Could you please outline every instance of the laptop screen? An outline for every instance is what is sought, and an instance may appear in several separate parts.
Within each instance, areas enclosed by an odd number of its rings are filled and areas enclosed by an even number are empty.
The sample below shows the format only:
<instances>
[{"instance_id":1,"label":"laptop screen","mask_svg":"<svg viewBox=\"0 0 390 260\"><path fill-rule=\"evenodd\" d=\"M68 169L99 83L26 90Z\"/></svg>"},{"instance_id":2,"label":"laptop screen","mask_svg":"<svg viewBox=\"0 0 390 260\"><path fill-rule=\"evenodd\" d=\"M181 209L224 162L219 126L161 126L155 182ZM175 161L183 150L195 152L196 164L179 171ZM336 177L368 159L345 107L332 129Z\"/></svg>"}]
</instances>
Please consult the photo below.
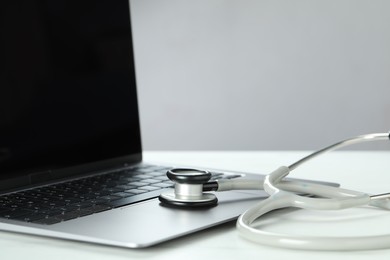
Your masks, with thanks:
<instances>
[{"instance_id":1,"label":"laptop screen","mask_svg":"<svg viewBox=\"0 0 390 260\"><path fill-rule=\"evenodd\" d=\"M36 171L66 167L119 157L141 152L140 134L132 48L129 7L128 0L80 1L59 0L53 1L18 0L1 2L0 44L0 179L13 178Z\"/></svg>"}]
</instances>

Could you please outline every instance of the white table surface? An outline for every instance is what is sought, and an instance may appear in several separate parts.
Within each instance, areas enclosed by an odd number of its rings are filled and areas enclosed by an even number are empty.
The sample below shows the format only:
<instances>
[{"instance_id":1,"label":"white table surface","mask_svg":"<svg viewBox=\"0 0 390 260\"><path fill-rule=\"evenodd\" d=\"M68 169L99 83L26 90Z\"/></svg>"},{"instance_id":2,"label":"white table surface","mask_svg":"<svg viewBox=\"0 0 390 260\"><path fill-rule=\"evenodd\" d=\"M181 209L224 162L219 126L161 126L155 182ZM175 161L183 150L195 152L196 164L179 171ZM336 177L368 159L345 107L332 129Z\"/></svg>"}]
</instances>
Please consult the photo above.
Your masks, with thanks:
<instances>
[{"instance_id":1,"label":"white table surface","mask_svg":"<svg viewBox=\"0 0 390 260\"><path fill-rule=\"evenodd\" d=\"M147 249L126 249L19 234L0 232L0 259L68 259L159 259L272 259L301 259L305 257L315 259L390 259L390 249L367 251L338 252L292 250L259 245L245 240L239 236L235 229L235 223L229 223ZM302 210L289 210L272 213L267 219L269 224L265 227L269 230L291 234L341 235L345 236L352 235L390 234L390 212L363 207L339 211L331 211L321 212ZM382 193L390 191L390 152L348 152L342 151L328 154L318 158L292 172L290 176L304 178L336 182L341 183L344 188L354 189L372 193ZM309 152L280 152L276 151L268 152L144 152L144 161L179 164L250 172L267 173L281 165L287 166Z\"/></svg>"}]
</instances>

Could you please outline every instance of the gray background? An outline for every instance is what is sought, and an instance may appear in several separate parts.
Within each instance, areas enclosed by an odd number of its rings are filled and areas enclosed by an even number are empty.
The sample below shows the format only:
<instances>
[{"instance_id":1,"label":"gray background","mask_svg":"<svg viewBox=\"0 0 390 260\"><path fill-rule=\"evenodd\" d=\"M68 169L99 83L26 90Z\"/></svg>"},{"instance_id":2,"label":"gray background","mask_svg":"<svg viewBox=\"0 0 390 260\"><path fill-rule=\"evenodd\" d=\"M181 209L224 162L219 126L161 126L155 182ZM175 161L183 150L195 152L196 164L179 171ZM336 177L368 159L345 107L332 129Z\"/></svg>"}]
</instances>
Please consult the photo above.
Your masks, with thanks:
<instances>
[{"instance_id":1,"label":"gray background","mask_svg":"<svg viewBox=\"0 0 390 260\"><path fill-rule=\"evenodd\" d=\"M315 149L347 137L372 132L385 132L390 130L390 101L390 1L335 0L331 1L297 0L274 1L224 0L130 0L131 7L143 146L145 150L292 150ZM357 149L389 149L389 144L378 144L373 146L358 146Z\"/></svg>"}]
</instances>

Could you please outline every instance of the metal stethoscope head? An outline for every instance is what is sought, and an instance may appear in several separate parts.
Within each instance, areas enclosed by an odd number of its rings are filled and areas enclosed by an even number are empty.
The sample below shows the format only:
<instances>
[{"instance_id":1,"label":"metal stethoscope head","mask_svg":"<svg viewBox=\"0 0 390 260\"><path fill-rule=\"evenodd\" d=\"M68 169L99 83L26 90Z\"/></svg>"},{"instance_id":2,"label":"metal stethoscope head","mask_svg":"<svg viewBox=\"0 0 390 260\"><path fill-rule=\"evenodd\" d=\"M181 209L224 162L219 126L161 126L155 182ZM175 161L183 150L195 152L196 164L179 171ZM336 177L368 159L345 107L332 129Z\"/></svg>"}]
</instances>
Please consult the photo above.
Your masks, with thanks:
<instances>
[{"instance_id":1,"label":"metal stethoscope head","mask_svg":"<svg viewBox=\"0 0 390 260\"><path fill-rule=\"evenodd\" d=\"M159 197L160 201L165 205L175 206L182 207L206 207L215 206L218 202L217 198L214 194L210 193L204 193L204 191L211 191L211 189L207 189L207 185L212 176L210 172L204 170L181 168L177 168L167 171L167 177L175 183L174 192L162 193Z\"/></svg>"},{"instance_id":2,"label":"metal stethoscope head","mask_svg":"<svg viewBox=\"0 0 390 260\"><path fill-rule=\"evenodd\" d=\"M349 145L363 142L389 139L389 133L378 133L359 136L342 141L315 152L287 167L282 166L266 176L264 180L249 180L242 178L209 182L212 173L204 170L190 169L172 169L166 174L175 184L174 192L162 193L159 198L162 204L179 207L196 207L215 206L218 200L214 194L204 191L217 191L251 189L264 189L270 196L245 212L238 218L237 227L241 235L250 240L263 244L298 249L321 250L358 250L386 248L390 248L390 235L359 237L326 237L294 236L263 231L261 229L252 227L253 223L265 214L273 210L288 207L294 207L308 209L341 209L359 206L368 205L385 209L390 209L390 194L371 195L364 193L320 184L284 179L292 170L311 159L326 152ZM306 194L305 197L298 194Z\"/></svg>"}]
</instances>

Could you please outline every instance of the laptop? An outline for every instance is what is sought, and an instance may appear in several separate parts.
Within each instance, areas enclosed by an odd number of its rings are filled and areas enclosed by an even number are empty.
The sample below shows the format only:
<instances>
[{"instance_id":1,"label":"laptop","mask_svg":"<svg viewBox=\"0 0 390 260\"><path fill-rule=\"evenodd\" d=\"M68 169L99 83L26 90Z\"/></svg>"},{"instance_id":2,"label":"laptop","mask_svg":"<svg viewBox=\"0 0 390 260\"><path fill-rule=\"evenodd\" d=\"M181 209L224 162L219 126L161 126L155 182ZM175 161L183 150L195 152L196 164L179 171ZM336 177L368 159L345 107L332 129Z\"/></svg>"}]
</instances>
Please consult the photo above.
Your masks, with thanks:
<instances>
[{"instance_id":1,"label":"laptop","mask_svg":"<svg viewBox=\"0 0 390 260\"><path fill-rule=\"evenodd\" d=\"M2 3L1 45L0 134L0 230L130 248L142 248L154 245L236 219L240 214L266 195L261 191L233 191L218 194L219 205L211 208L194 209L163 207L157 198L160 193L172 188L172 183L164 174L175 165L156 165L143 162L132 41L129 4L127 0L45 1L19 0ZM239 176L249 178L259 178L263 176L213 170L213 178L231 178Z\"/></svg>"}]
</instances>

